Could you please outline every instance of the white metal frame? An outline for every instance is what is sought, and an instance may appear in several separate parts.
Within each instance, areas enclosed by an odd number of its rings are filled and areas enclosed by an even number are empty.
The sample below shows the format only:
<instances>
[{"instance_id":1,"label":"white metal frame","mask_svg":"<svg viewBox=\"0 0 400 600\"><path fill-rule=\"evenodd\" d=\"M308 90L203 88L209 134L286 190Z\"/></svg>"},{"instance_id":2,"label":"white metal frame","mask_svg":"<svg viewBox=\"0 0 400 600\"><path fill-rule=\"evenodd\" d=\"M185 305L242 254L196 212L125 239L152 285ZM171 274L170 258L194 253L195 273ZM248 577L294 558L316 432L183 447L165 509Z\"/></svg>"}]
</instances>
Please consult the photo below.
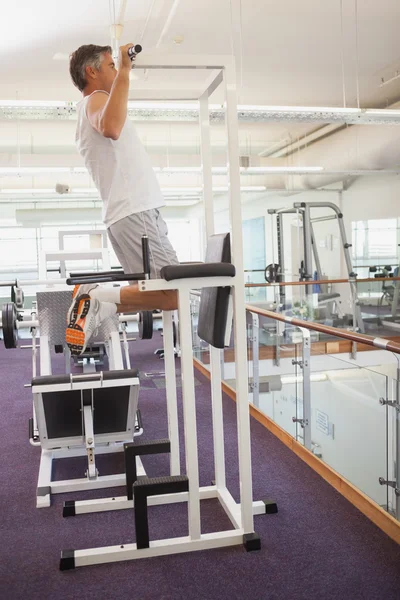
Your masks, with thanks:
<instances>
[{"instance_id":1,"label":"white metal frame","mask_svg":"<svg viewBox=\"0 0 400 600\"><path fill-rule=\"evenodd\" d=\"M102 435L89 436L92 427L92 413L86 410L85 429L85 437L73 437L48 440L42 393L53 391L65 391L73 389L94 389L98 387L113 387L125 385L132 385L129 403L129 412L127 420L134 427L135 423L136 403L134 388L139 388L139 378L130 378L115 380L89 381L79 380L79 376L75 375L71 383L32 387L33 399L34 434L40 434L40 442L32 442L34 446L41 445L41 455L38 480L37 508L50 507L52 494L120 486L126 486L125 473L115 475L103 476L98 475L95 466L95 456L123 451L123 441L132 441L134 436L141 435L142 430L134 431L128 427L127 431ZM52 464L55 459L79 457L93 457L88 463L89 467L87 477L79 479L58 481L52 481ZM122 350L118 331L113 331L106 343L110 369L124 369ZM41 376L52 375L50 344L48 335L40 335L39 371ZM36 332L40 325L39 321L31 320L33 342L32 373L36 377ZM146 475L140 457L136 457L138 475ZM131 315L119 318L130 321ZM69 368L69 354L66 354L66 363ZM130 368L129 362L125 368Z\"/></svg>"},{"instance_id":2,"label":"white metal frame","mask_svg":"<svg viewBox=\"0 0 400 600\"><path fill-rule=\"evenodd\" d=\"M81 566L234 545L243 543L245 534L254 534L254 514L265 513L265 503L252 501L252 487L246 341L246 323L242 239L242 229L236 83L234 58L229 56L172 56L139 55L136 66L149 69L210 69L214 72L207 80L207 87L200 96L200 117L206 227L207 238L214 233L214 223L208 105L209 97L220 84L224 84L226 96L226 128L227 134L232 262L236 268L236 275L232 277L215 277L168 281L162 280L146 280L138 282L140 291L178 289L181 353L181 364L186 464L186 474L189 480L189 489L187 493L158 496L149 499L149 505L167 502L188 501L189 536L182 538L152 541L149 548L138 550L135 544L131 544L74 551L74 567ZM191 322L190 311L190 290L221 286L232 288L236 377L240 503L236 503L226 486L223 435L221 384L220 351L211 347L212 403L216 485L204 489L199 486L198 450L197 441ZM200 499L217 497L232 522L233 530L205 534L201 533L200 516ZM108 508L125 508L134 504L125 499L109 499ZM76 512L87 512L84 507L91 509L86 502L75 503ZM163 338L166 351L171 342Z\"/></svg>"},{"instance_id":3,"label":"white metal frame","mask_svg":"<svg viewBox=\"0 0 400 600\"><path fill-rule=\"evenodd\" d=\"M139 382L139 378L129 378L114 380L85 381L76 376L68 383L32 386L34 413L40 437L41 455L37 488L37 508L49 507L51 503L51 494L79 491L120 486L124 486L127 482L124 473L114 475L98 476L95 464L95 456L123 451L123 441L129 441L133 440L137 397ZM132 427L123 432L93 436L89 434L93 429L93 414L91 410L86 410L84 414L85 420L85 436L79 437L48 439L45 414L42 394L46 392L93 389L101 387L110 388L124 385L130 385L129 411L127 421ZM88 457L88 472L86 478L56 481L52 481L52 470L53 460L83 456ZM112 369L123 369L123 364L120 339L117 332L113 332L108 343L110 365ZM50 347L48 336L42 335L40 339L40 375L48 375L52 374ZM137 457L137 470L140 475L146 475L140 457Z\"/></svg>"},{"instance_id":4,"label":"white metal frame","mask_svg":"<svg viewBox=\"0 0 400 600\"><path fill-rule=\"evenodd\" d=\"M62 279L66 277L66 267L65 263L67 260L74 261L88 260L90 259L102 261L102 270L110 270L110 262L108 248L104 247L103 248L87 250L71 251L60 250L54 251L50 251L42 250L40 254L39 267L39 279L45 279L47 275L47 263L51 261L60 261L60 271Z\"/></svg>"}]
</instances>

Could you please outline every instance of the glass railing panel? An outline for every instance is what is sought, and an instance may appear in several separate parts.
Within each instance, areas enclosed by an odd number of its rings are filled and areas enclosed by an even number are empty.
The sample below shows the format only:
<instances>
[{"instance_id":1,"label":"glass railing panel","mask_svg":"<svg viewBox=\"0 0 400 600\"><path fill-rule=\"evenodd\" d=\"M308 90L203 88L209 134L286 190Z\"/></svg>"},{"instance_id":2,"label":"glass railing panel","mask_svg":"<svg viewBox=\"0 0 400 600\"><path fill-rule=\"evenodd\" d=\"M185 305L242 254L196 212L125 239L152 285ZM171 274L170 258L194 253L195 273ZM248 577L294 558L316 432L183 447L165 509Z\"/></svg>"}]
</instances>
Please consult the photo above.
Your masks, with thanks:
<instances>
[{"instance_id":1,"label":"glass railing panel","mask_svg":"<svg viewBox=\"0 0 400 600\"><path fill-rule=\"evenodd\" d=\"M388 473L387 452L388 448L387 427L387 410L381 402L386 402L389 397L389 378L377 369L359 366L352 361L330 354L317 353L311 356L310 390L311 438L310 450L346 479L384 508L388 507L388 487L380 485L379 478L387 479Z\"/></svg>"},{"instance_id":2,"label":"glass railing panel","mask_svg":"<svg viewBox=\"0 0 400 600\"><path fill-rule=\"evenodd\" d=\"M210 367L210 358L209 345L200 338L197 331L200 302L200 293L193 291L190 296L191 324L192 322L192 345L193 357L199 360L208 370Z\"/></svg>"},{"instance_id":3,"label":"glass railing panel","mask_svg":"<svg viewBox=\"0 0 400 600\"><path fill-rule=\"evenodd\" d=\"M327 282L314 282L307 285L303 282L282 285L274 284L259 284L266 286L266 300L248 301L247 303L261 308L307 321L311 321L331 326L352 330L359 325L355 306L356 288L348 282L325 281ZM256 296L255 287L245 289Z\"/></svg>"},{"instance_id":4,"label":"glass railing panel","mask_svg":"<svg viewBox=\"0 0 400 600\"><path fill-rule=\"evenodd\" d=\"M294 339L287 343L284 337L284 328L274 320L247 311L247 336L249 391L249 402L266 415L296 439L299 435L299 429L294 419L298 412L298 403L301 403L301 392L299 386L300 368L298 363L301 359L301 344L297 343ZM296 341L301 342L302 337L300 331Z\"/></svg>"},{"instance_id":5,"label":"glass railing panel","mask_svg":"<svg viewBox=\"0 0 400 600\"><path fill-rule=\"evenodd\" d=\"M400 338L400 278L385 277L366 281L357 281L357 293L358 301L366 333L370 335L378 335L381 337Z\"/></svg>"},{"instance_id":6,"label":"glass railing panel","mask_svg":"<svg viewBox=\"0 0 400 600\"><path fill-rule=\"evenodd\" d=\"M337 337L327 332L315 338L315 332L307 329L307 322L301 328L264 315L258 315L248 314L248 352L253 345L253 353L249 355L249 401L270 419L380 506L400 519L400 430L399 393L400 354L364 343L357 344L359 350L355 351L352 340ZM254 353L255 339L259 344ZM254 332L249 326L253 322Z\"/></svg>"}]
</instances>

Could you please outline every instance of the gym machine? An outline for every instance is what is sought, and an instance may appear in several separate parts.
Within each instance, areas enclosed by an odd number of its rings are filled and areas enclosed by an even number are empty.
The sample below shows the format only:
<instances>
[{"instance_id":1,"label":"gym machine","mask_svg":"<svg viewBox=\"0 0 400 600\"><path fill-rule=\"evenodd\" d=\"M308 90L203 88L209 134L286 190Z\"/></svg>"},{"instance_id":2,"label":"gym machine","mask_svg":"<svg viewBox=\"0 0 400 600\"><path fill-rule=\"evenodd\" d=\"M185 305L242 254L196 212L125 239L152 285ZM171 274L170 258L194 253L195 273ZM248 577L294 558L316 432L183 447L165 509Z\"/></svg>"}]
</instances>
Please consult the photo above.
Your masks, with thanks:
<instances>
[{"instance_id":1,"label":"gym machine","mask_svg":"<svg viewBox=\"0 0 400 600\"><path fill-rule=\"evenodd\" d=\"M50 506L52 494L125 485L125 473L100 477L96 464L96 455L123 451L123 443L131 441L143 432L138 402L139 384L138 371L131 369L126 331L126 322L132 319L131 315L116 315L105 320L83 354L75 359L71 370L71 354L65 342L66 315L72 300L72 289L62 280L32 282L46 287L36 293L36 301L29 321L22 320L23 294L20 281L12 286L12 297L15 301L4 304L2 311L2 327L5 347L9 349L18 347L18 332L21 327L30 328L32 344L27 346L32 348L32 380L31 384L33 397L33 415L29 423L29 438L32 445L41 447L41 457L37 489L37 508ZM84 478L52 481L53 460L68 457L87 456L87 469ZM65 375L52 375L52 348L58 353L63 353L65 360ZM98 281L116 281L135 280L133 276L122 273L90 273ZM149 277L148 240L144 235L142 242L144 252L145 270L135 278ZM152 334L152 312L142 321L141 337L149 338ZM176 395L173 381L169 386L169 397ZM145 472L138 456L137 469L142 476ZM108 359L108 370L97 370ZM39 350L40 368L37 374L37 356ZM121 348L121 341L125 350L125 365ZM36 338L40 331L39 346ZM176 443L172 450L175 454Z\"/></svg>"},{"instance_id":2,"label":"gym machine","mask_svg":"<svg viewBox=\"0 0 400 600\"><path fill-rule=\"evenodd\" d=\"M205 264L163 266L160 279L139 281L140 291L177 289L178 293L180 332L182 345L182 355L181 359L186 475L182 475L178 463L168 477L140 477L136 465L137 457L149 454L165 454L171 451L171 439L138 441L124 444L126 472L126 496L95 500L71 501L64 503L63 516L68 517L89 513L127 509L133 511L133 519L128 520L136 525L136 543L124 543L113 546L80 550L62 550L59 569L67 570L82 566L182 552L227 546L242 543L248 551L260 549L260 538L252 531L247 530L246 519L251 523L253 515L277 513L276 503L271 500L253 502L250 495L248 506L244 499L248 494L250 482L241 473L241 502L237 503L226 487L221 378L218 351L229 344L232 319L231 291L235 284L236 271L230 257L230 233L213 235L209 238ZM196 411L192 347L193 340L190 313L190 295L192 289L201 289L198 336L211 347L213 377L212 386L214 452L215 458L215 481L208 486L200 487L197 442ZM148 512L150 506L173 503L188 503L188 536L161 540L153 539L149 531ZM200 511L200 500L217 498L232 522L233 529L205 534L201 534ZM249 452L243 431L239 429L239 460L243 460L242 452ZM166 355L173 356L172 330L171 326L169 335L164 337L164 347ZM177 421L171 426L170 418L176 416L168 412L170 434L177 434ZM70 283L88 283L88 278L71 278ZM171 369L175 376L175 365L173 361L166 365L167 375ZM246 409L248 418L248 406L246 397Z\"/></svg>"},{"instance_id":3,"label":"gym machine","mask_svg":"<svg viewBox=\"0 0 400 600\"><path fill-rule=\"evenodd\" d=\"M356 275L353 270L350 252L351 245L347 241L343 219L343 215L340 210L335 204L327 202L317 202L309 203L304 202L300 203L294 203L292 208L282 209L268 209L272 222L272 240L276 230L276 238L278 257L278 261L267 266L265 270L265 280L270 283L284 282L285 264L285 249L283 229L283 223L284 215L291 215L295 214L302 219L302 238L300 242L303 248L303 256L299 268L299 281L313 281L315 271L317 280L323 279L323 275L316 242L313 223L331 220L335 220L338 222L340 237L350 284L351 301L354 314L339 316L336 310L336 301L341 295L336 292L331 293L321 290L317 299L319 307L325 307L325 314L324 321L336 327L353 327L356 331L364 332L364 326L359 305L357 299ZM279 286L279 296L277 293L277 302L281 308L287 307L285 286ZM329 215L312 218L311 213L314 208L321 208L333 211L333 215ZM306 304L312 305L313 285L306 285L305 290ZM274 228L273 216L276 216L276 225Z\"/></svg>"}]
</instances>

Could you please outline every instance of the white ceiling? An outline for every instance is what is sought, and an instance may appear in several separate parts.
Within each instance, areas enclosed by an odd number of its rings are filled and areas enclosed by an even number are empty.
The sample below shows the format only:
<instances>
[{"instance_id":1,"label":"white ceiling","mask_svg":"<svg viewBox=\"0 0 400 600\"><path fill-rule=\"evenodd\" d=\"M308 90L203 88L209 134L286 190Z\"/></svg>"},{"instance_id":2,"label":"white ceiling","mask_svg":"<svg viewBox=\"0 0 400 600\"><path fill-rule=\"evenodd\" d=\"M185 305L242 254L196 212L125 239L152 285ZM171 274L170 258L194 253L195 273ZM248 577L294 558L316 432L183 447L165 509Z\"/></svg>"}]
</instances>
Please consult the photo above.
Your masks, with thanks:
<instances>
[{"instance_id":1,"label":"white ceiling","mask_svg":"<svg viewBox=\"0 0 400 600\"><path fill-rule=\"evenodd\" d=\"M381 79L391 79L400 69L400 49L398 43L400 17L399 0L279 0L127 0L122 43L141 42L145 52L197 54L230 54L233 50L237 63L239 104L332 106L343 107L343 82L347 106L357 106L357 89L361 107L385 107L400 99L400 78L382 87ZM69 79L67 55L82 43L110 44L110 26L120 9L121 0L103 0L70 0L66 2L43 0L19 0L2 4L0 26L0 48L3 58L0 68L0 99L77 100L81 97ZM21 164L72 166L82 164L74 146L75 122L0 121L0 164L16 166L20 152ZM139 123L139 134L153 156L154 164L199 163L199 133L194 125ZM240 128L241 154L256 155L276 145L296 140L316 128L315 124L242 124ZM166 95L183 90L197 89L201 73L155 71L146 74L137 69L138 79L132 81L130 95L132 99L164 91ZM212 137L215 148L222 147L223 129L215 125ZM0 187L23 187L23 180L0 181ZM183 43L177 46L173 40L177 35L185 37ZM37 183L30 177L29 187L42 187L44 182ZM53 60L57 53L65 56L64 60ZM153 3L153 9L146 26L149 8ZM344 83L342 75L342 53L344 72ZM172 18L166 31L169 14ZM220 101L218 94L212 101Z\"/></svg>"},{"instance_id":2,"label":"white ceiling","mask_svg":"<svg viewBox=\"0 0 400 600\"><path fill-rule=\"evenodd\" d=\"M232 39L237 60L240 89L239 104L343 106L341 51L344 56L347 103L355 106L357 67L355 7L357 3L358 59L360 98L362 106L385 105L400 97L400 80L379 89L380 77L391 77L400 66L400 51L398 43L400 13L398 0L343 0L343 45L341 39L340 0L234 0L155 0L151 17L141 40L149 7L154 0L128 0L121 43L142 41L145 52L154 52L171 7L177 2L177 9L158 50L163 53L228 54L232 48ZM69 81L68 61L54 61L53 56L57 53L68 54L83 43L110 43L110 8L114 0L70 0L66 2L51 0L20 0L3 4L0 25L0 52L8 58L1 63L1 96L11 98L18 92L20 98L32 98L42 94L56 99L73 100L79 97ZM159 85L167 85L170 75L156 74ZM184 35L184 42L178 46L172 40L177 35ZM242 39L243 64L240 66L240 32ZM121 0L115 0L115 11L118 16ZM233 7L233 36L231 26L231 3Z\"/></svg>"}]
</instances>

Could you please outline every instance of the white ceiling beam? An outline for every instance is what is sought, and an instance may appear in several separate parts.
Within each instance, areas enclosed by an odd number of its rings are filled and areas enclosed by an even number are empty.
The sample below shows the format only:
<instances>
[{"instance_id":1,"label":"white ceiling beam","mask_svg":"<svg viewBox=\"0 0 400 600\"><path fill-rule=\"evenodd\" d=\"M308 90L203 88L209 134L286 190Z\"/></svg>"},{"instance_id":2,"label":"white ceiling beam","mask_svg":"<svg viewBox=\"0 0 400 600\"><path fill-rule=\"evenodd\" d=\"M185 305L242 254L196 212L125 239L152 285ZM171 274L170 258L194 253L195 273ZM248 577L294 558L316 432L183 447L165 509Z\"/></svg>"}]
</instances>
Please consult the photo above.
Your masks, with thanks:
<instances>
[{"instance_id":1,"label":"white ceiling beam","mask_svg":"<svg viewBox=\"0 0 400 600\"><path fill-rule=\"evenodd\" d=\"M173 3L171 7L167 17L165 23L158 40L156 44L156 48L159 48L162 44L170 28L173 19L180 3L180 0L173 0Z\"/></svg>"}]
</instances>

